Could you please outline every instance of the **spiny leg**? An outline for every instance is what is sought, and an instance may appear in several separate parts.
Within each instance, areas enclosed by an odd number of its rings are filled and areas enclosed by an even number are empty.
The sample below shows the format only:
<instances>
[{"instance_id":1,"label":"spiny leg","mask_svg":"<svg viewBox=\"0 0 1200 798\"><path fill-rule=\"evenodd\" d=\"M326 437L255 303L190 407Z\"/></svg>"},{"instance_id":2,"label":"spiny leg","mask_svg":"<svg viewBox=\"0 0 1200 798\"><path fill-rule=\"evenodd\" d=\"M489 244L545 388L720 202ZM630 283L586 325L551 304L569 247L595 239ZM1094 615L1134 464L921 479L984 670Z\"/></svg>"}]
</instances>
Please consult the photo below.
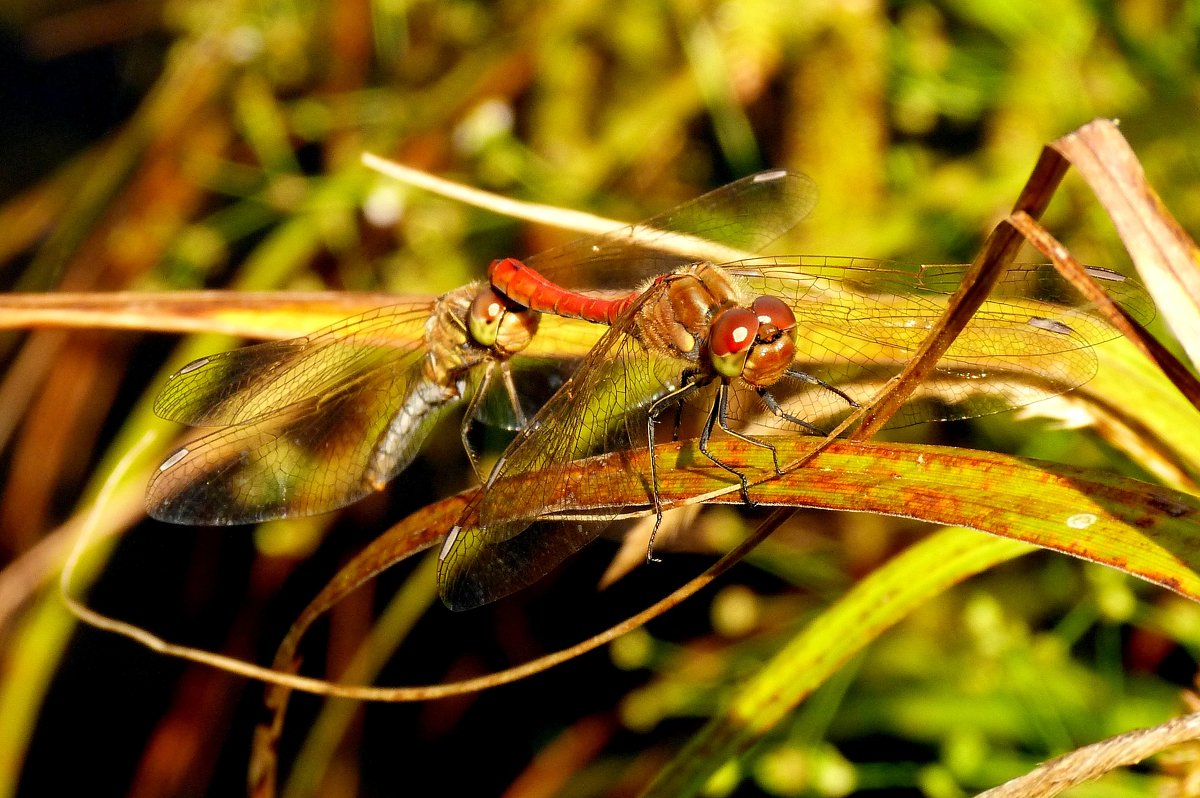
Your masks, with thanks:
<instances>
[{"instance_id":1,"label":"spiny leg","mask_svg":"<svg viewBox=\"0 0 1200 798\"><path fill-rule=\"evenodd\" d=\"M671 441L678 441L681 428L684 405L684 401L679 401L675 404L676 410ZM681 384L689 384L698 375L697 371L689 369L681 374Z\"/></svg>"},{"instance_id":2,"label":"spiny leg","mask_svg":"<svg viewBox=\"0 0 1200 798\"><path fill-rule=\"evenodd\" d=\"M714 456L707 449L707 444L714 422L718 423L726 433L751 445L768 449L771 453L776 474L782 475L778 460L777 450L772 444L752 437L730 427L728 423L728 382L724 380L718 390L717 398L710 413L700 440L700 450L716 464L739 477L742 485L743 502L752 507L755 503L749 497L747 480L743 474Z\"/></svg>"},{"instance_id":3,"label":"spiny leg","mask_svg":"<svg viewBox=\"0 0 1200 798\"><path fill-rule=\"evenodd\" d=\"M703 428L699 441L699 448L702 453L721 468L734 475L740 480L742 497L745 504L753 507L753 503L749 496L747 480L744 475L712 454L708 449L708 444L714 424L721 413L722 398L726 389L726 383L722 382L718 390L718 396L711 408Z\"/></svg>"},{"instance_id":4,"label":"spiny leg","mask_svg":"<svg viewBox=\"0 0 1200 798\"><path fill-rule=\"evenodd\" d=\"M766 388L758 388L757 392L771 413L815 435L824 436L828 435L827 431L805 420L790 414L783 410L779 403Z\"/></svg>"},{"instance_id":5,"label":"spiny leg","mask_svg":"<svg viewBox=\"0 0 1200 798\"><path fill-rule=\"evenodd\" d=\"M489 367L489 372L494 368L499 368L509 401L514 413L514 418L517 430L525 427L528 421L521 405L511 369L508 361L502 361L497 365L493 362Z\"/></svg>"},{"instance_id":6,"label":"spiny leg","mask_svg":"<svg viewBox=\"0 0 1200 798\"><path fill-rule=\"evenodd\" d=\"M705 384L691 381L695 374L685 371L680 387L673 390L656 400L649 407L647 421L647 437L650 461L651 479L651 497L656 519L649 538L647 550L647 562L659 562L653 555L654 541L662 522L663 512L658 489L657 467L654 446L654 426L658 417L668 405L675 403L680 406L680 415L682 411L682 402L689 396Z\"/></svg>"},{"instance_id":7,"label":"spiny leg","mask_svg":"<svg viewBox=\"0 0 1200 798\"><path fill-rule=\"evenodd\" d=\"M490 488L504 463L503 456L496 462L486 479L478 469L478 458L468 441L469 428L479 406L485 398L497 370L501 372L501 377L514 417L518 434L527 428L528 420L521 406L510 366L507 361L489 360L484 370L484 374L466 407L460 429L462 441L477 477L485 488Z\"/></svg>"},{"instance_id":8,"label":"spiny leg","mask_svg":"<svg viewBox=\"0 0 1200 798\"><path fill-rule=\"evenodd\" d=\"M462 444L478 480L483 483L483 476L478 470L478 456L470 444L469 439L469 432L476 413L490 385L496 365L494 361L490 361L485 368L482 378L469 399L463 413L460 429Z\"/></svg>"},{"instance_id":9,"label":"spiny leg","mask_svg":"<svg viewBox=\"0 0 1200 798\"><path fill-rule=\"evenodd\" d=\"M861 407L859 403L843 391L819 378L805 372L789 369L786 373L786 375L820 387L836 395L842 399L852 408L857 409Z\"/></svg>"}]
</instances>

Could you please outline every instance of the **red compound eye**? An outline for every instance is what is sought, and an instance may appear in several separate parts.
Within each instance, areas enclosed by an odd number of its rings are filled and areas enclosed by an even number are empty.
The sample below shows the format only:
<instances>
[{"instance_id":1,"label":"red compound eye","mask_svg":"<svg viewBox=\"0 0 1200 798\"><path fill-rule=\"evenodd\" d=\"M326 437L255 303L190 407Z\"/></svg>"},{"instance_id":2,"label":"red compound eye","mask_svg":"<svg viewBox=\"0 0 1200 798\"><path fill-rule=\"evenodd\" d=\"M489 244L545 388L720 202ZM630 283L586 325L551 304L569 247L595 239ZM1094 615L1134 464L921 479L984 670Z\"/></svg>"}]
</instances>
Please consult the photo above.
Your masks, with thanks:
<instances>
[{"instance_id":1,"label":"red compound eye","mask_svg":"<svg viewBox=\"0 0 1200 798\"><path fill-rule=\"evenodd\" d=\"M718 373L728 378L740 375L750 349L755 342L760 323L758 317L752 310L745 308L731 308L718 314L711 323L709 347L711 362Z\"/></svg>"},{"instance_id":2,"label":"red compound eye","mask_svg":"<svg viewBox=\"0 0 1200 798\"><path fill-rule=\"evenodd\" d=\"M731 308L719 314L712 322L711 329L710 348L715 355L723 356L733 353L743 352L752 345L760 323L754 312L745 308Z\"/></svg>"},{"instance_id":3,"label":"red compound eye","mask_svg":"<svg viewBox=\"0 0 1200 798\"><path fill-rule=\"evenodd\" d=\"M776 297L770 296L760 296L752 302L751 309L760 324L770 324L782 331L788 331L796 326L796 318L791 308L784 302Z\"/></svg>"}]
</instances>

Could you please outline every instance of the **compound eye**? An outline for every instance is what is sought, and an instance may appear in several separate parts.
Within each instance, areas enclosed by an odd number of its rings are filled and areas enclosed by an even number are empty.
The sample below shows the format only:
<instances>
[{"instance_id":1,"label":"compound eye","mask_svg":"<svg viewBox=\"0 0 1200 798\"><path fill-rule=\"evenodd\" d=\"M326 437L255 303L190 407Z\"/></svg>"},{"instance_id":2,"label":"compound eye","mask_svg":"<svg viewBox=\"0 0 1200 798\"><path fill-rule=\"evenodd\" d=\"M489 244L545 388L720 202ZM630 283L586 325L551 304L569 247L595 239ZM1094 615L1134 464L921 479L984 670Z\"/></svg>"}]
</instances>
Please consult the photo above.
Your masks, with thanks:
<instances>
[{"instance_id":1,"label":"compound eye","mask_svg":"<svg viewBox=\"0 0 1200 798\"><path fill-rule=\"evenodd\" d=\"M775 296L760 296L753 301L750 308L761 325L772 325L782 331L789 331L796 326L796 319L791 307Z\"/></svg>"},{"instance_id":2,"label":"compound eye","mask_svg":"<svg viewBox=\"0 0 1200 798\"><path fill-rule=\"evenodd\" d=\"M719 313L712 321L709 344L710 359L716 371L723 376L728 377L740 376L748 354L755 341L760 323L754 311L746 308L731 308Z\"/></svg>"},{"instance_id":3,"label":"compound eye","mask_svg":"<svg viewBox=\"0 0 1200 798\"><path fill-rule=\"evenodd\" d=\"M490 288L481 291L472 302L467 315L468 328L473 339L483 347L495 346L501 322L509 309L506 300Z\"/></svg>"}]
</instances>

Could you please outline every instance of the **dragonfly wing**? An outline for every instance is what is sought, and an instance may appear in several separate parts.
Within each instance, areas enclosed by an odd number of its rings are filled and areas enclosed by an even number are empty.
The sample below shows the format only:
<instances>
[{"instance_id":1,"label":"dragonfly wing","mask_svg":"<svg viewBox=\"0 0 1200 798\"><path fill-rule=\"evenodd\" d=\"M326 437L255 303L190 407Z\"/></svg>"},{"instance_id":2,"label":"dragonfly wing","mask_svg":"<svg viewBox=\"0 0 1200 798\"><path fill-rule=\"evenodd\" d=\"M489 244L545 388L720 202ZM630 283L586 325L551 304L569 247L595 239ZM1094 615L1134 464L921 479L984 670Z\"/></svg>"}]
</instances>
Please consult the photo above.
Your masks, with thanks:
<instances>
[{"instance_id":1,"label":"dragonfly wing","mask_svg":"<svg viewBox=\"0 0 1200 798\"><path fill-rule=\"evenodd\" d=\"M157 519L179 523L228 525L315 514L342 507L378 489L409 464L436 420L459 399L456 389L437 386L424 379L420 360L410 350L407 357L398 357L396 349L389 348L368 368L361 359L356 374L320 396L308 396L247 423L228 426L184 446L166 459L149 484L146 501L149 514Z\"/></svg>"},{"instance_id":2,"label":"dragonfly wing","mask_svg":"<svg viewBox=\"0 0 1200 798\"><path fill-rule=\"evenodd\" d=\"M443 600L451 607L465 607L497 598L537 579L595 536L628 504L627 496L642 493L651 502L649 478L631 467L622 469L617 493L611 501L584 506L575 501L586 475L570 463L598 452L626 453L647 443L648 408L652 401L676 385L685 366L674 358L651 355L634 336L613 327L603 336L576 372L521 431L494 468L478 506L468 513L444 548L439 569L439 582ZM543 515L555 518L554 522L538 521Z\"/></svg>"},{"instance_id":3,"label":"dragonfly wing","mask_svg":"<svg viewBox=\"0 0 1200 798\"><path fill-rule=\"evenodd\" d=\"M390 356L401 361L415 356L423 346L425 326L434 305L427 301L379 308L342 321L307 336L284 341L262 343L200 358L173 374L155 402L154 411L162 418L196 426L222 426L242 423L268 415L306 399L316 399L343 382L352 379L383 357Z\"/></svg>"},{"instance_id":4,"label":"dragonfly wing","mask_svg":"<svg viewBox=\"0 0 1200 798\"><path fill-rule=\"evenodd\" d=\"M611 331L597 346L597 350L518 435L501 458L488 482L482 513L484 527L497 537L511 537L520 531L517 525L540 516L584 509L575 504L576 484L587 476L563 466L579 459L603 452L621 452L647 444L646 424L648 407L654 399L676 386L684 367L673 358L650 354L632 335ZM639 474L629 474L629 480L641 485L644 481ZM620 507L624 501L605 507Z\"/></svg>"},{"instance_id":5,"label":"dragonfly wing","mask_svg":"<svg viewBox=\"0 0 1200 798\"><path fill-rule=\"evenodd\" d=\"M451 551L439 568L439 591L444 604L453 611L468 610L494 601L530 585L592 540L607 526L607 522L570 522L534 521L520 533L511 538L500 540L480 535L479 526L480 499L464 511L456 534L478 540L466 550Z\"/></svg>"},{"instance_id":6,"label":"dragonfly wing","mask_svg":"<svg viewBox=\"0 0 1200 798\"><path fill-rule=\"evenodd\" d=\"M574 288L632 288L646 278L673 271L680 266L701 260L725 262L760 252L805 219L817 202L816 184L805 175L778 170L747 176L640 223L597 236L589 236L533 256L524 263L553 282Z\"/></svg>"},{"instance_id":7,"label":"dragonfly wing","mask_svg":"<svg viewBox=\"0 0 1200 798\"><path fill-rule=\"evenodd\" d=\"M992 291L991 298L1002 301L1034 299L1051 305L1091 312L1091 305L1058 271L1051 263L1019 263L1009 268ZM1148 325L1156 316L1156 308L1145 288L1137 281L1107 268L1087 266L1085 270L1108 295L1142 325ZM937 293L952 293L960 284L971 264L919 266L919 284L921 288ZM1105 323L1105 341L1116 336L1116 331Z\"/></svg>"},{"instance_id":8,"label":"dragonfly wing","mask_svg":"<svg viewBox=\"0 0 1200 798\"><path fill-rule=\"evenodd\" d=\"M469 393L473 394L482 388L484 393L476 401L474 418L490 426L511 431L520 430L570 377L578 365L579 359L531 358L516 356L498 366L484 384L485 373L480 369L471 373Z\"/></svg>"},{"instance_id":9,"label":"dragonfly wing","mask_svg":"<svg viewBox=\"0 0 1200 798\"><path fill-rule=\"evenodd\" d=\"M902 370L940 318L969 265L910 267L867 259L810 257L782 259L758 259L731 266L752 291L780 296L792 306L799 318L795 369L839 389L861 404L869 403L888 380ZM928 421L972 418L1023 406L1075 388L1094 376L1097 362L1092 347L1119 335L1047 264L1014 265L957 337L910 402L888 424L894 428ZM825 428L835 426L851 409L844 398L813 381L786 379L770 390L787 412ZM1153 318L1153 306L1143 289L1132 280L1109 280L1117 301L1137 319ZM761 417L760 422L793 429L782 419Z\"/></svg>"}]
</instances>

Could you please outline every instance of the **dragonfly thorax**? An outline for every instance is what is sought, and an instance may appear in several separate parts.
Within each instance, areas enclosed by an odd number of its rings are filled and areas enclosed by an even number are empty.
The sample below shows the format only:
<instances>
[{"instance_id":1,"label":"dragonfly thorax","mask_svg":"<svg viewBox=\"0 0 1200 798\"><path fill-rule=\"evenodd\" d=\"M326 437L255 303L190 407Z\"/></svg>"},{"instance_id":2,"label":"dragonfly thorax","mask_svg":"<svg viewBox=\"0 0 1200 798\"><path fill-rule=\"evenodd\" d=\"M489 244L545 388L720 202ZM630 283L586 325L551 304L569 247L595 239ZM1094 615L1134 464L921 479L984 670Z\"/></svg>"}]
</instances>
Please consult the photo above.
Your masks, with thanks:
<instances>
[{"instance_id":1,"label":"dragonfly thorax","mask_svg":"<svg viewBox=\"0 0 1200 798\"><path fill-rule=\"evenodd\" d=\"M741 293L737 285L729 275L707 263L698 263L657 279L662 287L638 312L637 328L638 336L648 348L672 351L683 359L698 361L709 337L711 323L716 314L729 307L739 304Z\"/></svg>"}]
</instances>

